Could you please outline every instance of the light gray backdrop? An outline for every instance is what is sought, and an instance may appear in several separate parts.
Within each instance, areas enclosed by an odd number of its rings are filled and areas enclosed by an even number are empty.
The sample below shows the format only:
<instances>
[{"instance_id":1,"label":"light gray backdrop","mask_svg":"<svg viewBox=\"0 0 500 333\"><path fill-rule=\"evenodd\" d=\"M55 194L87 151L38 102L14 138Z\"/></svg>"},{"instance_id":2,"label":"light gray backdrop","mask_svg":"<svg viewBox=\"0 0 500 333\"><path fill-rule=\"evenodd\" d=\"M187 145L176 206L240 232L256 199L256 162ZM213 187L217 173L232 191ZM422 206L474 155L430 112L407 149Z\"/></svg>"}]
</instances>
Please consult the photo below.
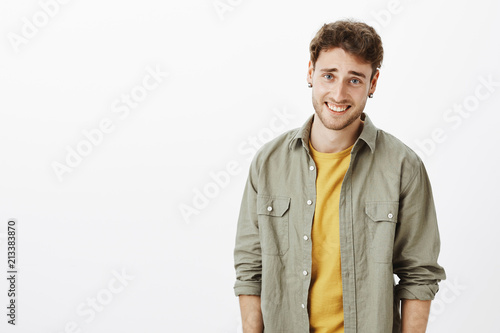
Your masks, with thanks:
<instances>
[{"instance_id":1,"label":"light gray backdrop","mask_svg":"<svg viewBox=\"0 0 500 333\"><path fill-rule=\"evenodd\" d=\"M433 304L428 332L498 332L499 267L499 158L497 114L500 100L500 4L489 0L464 1L394 0L362 1L312 1L304 2L249 0L138 1L126 0L2 0L0 7L1 36L0 51L0 268L1 332L241 332L237 299L233 293L234 274L232 251L240 202L250 160L257 148L282 132L300 126L313 111L306 79L309 42L321 24L343 18L357 18L373 24L381 35L386 53L377 90L365 109L375 124L398 137L422 156L429 172L437 205L442 244L440 263L449 275ZM18 267L17 328L7 324L6 227L9 217L18 219Z\"/></svg>"}]
</instances>

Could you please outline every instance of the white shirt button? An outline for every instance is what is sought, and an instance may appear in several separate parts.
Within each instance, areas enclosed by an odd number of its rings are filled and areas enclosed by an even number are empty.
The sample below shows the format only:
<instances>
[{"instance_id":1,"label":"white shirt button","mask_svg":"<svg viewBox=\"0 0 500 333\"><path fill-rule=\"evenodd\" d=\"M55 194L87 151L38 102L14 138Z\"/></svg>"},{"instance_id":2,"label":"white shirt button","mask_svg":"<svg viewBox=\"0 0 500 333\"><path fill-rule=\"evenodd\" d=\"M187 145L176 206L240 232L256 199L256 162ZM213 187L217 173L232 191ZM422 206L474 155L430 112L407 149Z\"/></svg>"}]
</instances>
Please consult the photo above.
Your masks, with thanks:
<instances>
[{"instance_id":1,"label":"white shirt button","mask_svg":"<svg viewBox=\"0 0 500 333\"><path fill-rule=\"evenodd\" d=\"M308 236L306 234L305 236L304 234L303 239L307 241L308 240Z\"/></svg>"},{"instance_id":2,"label":"white shirt button","mask_svg":"<svg viewBox=\"0 0 500 333\"><path fill-rule=\"evenodd\" d=\"M388 218L393 218L393 214L391 213L389 213L388 216Z\"/></svg>"},{"instance_id":3,"label":"white shirt button","mask_svg":"<svg viewBox=\"0 0 500 333\"><path fill-rule=\"evenodd\" d=\"M304 277L305 276L309 273L305 270L303 272Z\"/></svg>"},{"instance_id":4,"label":"white shirt button","mask_svg":"<svg viewBox=\"0 0 500 333\"><path fill-rule=\"evenodd\" d=\"M273 210L274 209L270 206L268 206L267 209L269 212Z\"/></svg>"},{"instance_id":5,"label":"white shirt button","mask_svg":"<svg viewBox=\"0 0 500 333\"><path fill-rule=\"evenodd\" d=\"M312 172L314 170L314 166L311 165L309 168Z\"/></svg>"},{"instance_id":6,"label":"white shirt button","mask_svg":"<svg viewBox=\"0 0 500 333\"><path fill-rule=\"evenodd\" d=\"M301 306L304 310L305 306L304 303L303 305L302 303Z\"/></svg>"},{"instance_id":7,"label":"white shirt button","mask_svg":"<svg viewBox=\"0 0 500 333\"><path fill-rule=\"evenodd\" d=\"M311 205L312 203L311 199L310 201L309 199L307 202L308 205Z\"/></svg>"}]
</instances>

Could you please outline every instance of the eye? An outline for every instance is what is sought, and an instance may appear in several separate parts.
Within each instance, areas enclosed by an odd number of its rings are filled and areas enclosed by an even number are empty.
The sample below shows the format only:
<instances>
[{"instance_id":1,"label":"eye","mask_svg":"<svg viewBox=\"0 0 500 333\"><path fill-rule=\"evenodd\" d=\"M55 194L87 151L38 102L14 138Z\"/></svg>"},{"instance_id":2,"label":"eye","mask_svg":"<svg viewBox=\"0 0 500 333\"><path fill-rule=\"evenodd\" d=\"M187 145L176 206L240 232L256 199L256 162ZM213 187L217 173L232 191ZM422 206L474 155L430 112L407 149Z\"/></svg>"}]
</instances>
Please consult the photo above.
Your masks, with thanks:
<instances>
[{"instance_id":1,"label":"eye","mask_svg":"<svg viewBox=\"0 0 500 333\"><path fill-rule=\"evenodd\" d=\"M351 78L351 82L355 84L357 84L361 83L361 81L357 79L353 78L352 80Z\"/></svg>"},{"instance_id":2,"label":"eye","mask_svg":"<svg viewBox=\"0 0 500 333\"><path fill-rule=\"evenodd\" d=\"M333 78L333 76L329 74L324 74L326 75L322 75L328 80L329 80Z\"/></svg>"}]
</instances>

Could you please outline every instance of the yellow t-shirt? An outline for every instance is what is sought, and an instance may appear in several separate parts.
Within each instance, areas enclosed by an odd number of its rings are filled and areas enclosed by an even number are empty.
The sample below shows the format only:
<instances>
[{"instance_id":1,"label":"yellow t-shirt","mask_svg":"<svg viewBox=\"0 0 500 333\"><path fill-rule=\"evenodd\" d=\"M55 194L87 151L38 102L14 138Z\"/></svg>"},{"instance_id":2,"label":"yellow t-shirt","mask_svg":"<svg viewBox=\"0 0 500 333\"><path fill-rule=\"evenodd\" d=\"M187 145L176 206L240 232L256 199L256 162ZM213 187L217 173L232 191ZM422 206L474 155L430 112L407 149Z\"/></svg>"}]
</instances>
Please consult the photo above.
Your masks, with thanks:
<instances>
[{"instance_id":1,"label":"yellow t-shirt","mask_svg":"<svg viewBox=\"0 0 500 333\"><path fill-rule=\"evenodd\" d=\"M316 164L317 169L316 188L317 193L316 204L311 236L312 244L312 261L311 282L309 292L308 308L310 321L311 332L320 333L344 333L344 327L340 247L339 224L339 202L342 183L350 162L350 154L352 146L343 151L336 153L322 153L315 150L309 142L311 154Z\"/></svg>"}]
</instances>

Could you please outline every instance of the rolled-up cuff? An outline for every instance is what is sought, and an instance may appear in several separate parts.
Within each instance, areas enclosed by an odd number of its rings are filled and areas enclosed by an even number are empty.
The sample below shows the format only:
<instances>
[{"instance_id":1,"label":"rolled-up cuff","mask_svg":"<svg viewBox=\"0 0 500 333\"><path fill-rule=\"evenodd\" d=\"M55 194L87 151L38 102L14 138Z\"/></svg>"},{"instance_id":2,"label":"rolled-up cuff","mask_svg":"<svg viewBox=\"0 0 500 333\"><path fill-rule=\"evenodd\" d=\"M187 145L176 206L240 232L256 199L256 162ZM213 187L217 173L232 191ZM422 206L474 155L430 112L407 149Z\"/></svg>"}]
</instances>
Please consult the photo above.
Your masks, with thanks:
<instances>
[{"instance_id":1,"label":"rolled-up cuff","mask_svg":"<svg viewBox=\"0 0 500 333\"><path fill-rule=\"evenodd\" d=\"M234 292L236 296L243 295L260 295L261 293L261 282L247 281L241 281L237 280L235 283L234 288Z\"/></svg>"},{"instance_id":2,"label":"rolled-up cuff","mask_svg":"<svg viewBox=\"0 0 500 333\"><path fill-rule=\"evenodd\" d=\"M429 300L433 300L435 296L439 289L438 284L433 284L429 285L397 285L395 288L395 296L398 301L402 299L408 299Z\"/></svg>"}]
</instances>

